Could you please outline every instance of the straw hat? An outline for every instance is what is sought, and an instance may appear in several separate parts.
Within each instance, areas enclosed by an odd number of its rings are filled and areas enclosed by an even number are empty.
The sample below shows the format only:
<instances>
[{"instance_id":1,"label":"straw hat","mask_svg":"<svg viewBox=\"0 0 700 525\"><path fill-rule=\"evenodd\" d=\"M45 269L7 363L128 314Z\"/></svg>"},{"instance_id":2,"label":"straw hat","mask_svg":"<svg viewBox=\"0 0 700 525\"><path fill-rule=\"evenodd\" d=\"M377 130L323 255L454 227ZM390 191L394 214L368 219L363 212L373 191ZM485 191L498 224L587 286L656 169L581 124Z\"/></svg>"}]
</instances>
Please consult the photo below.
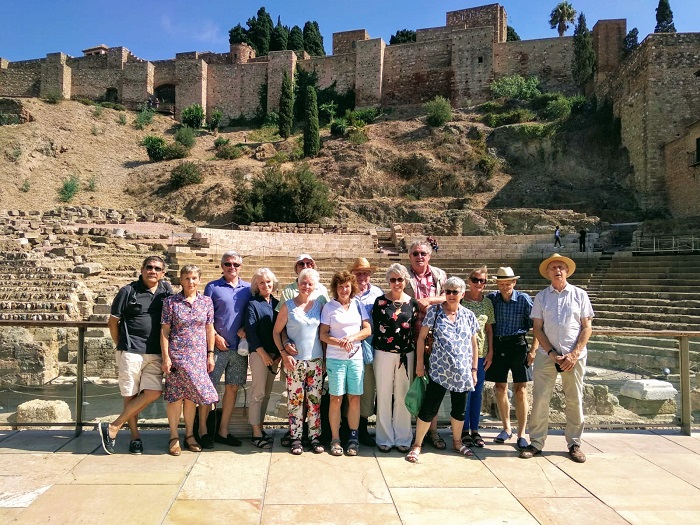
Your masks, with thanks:
<instances>
[{"instance_id":1,"label":"straw hat","mask_svg":"<svg viewBox=\"0 0 700 525\"><path fill-rule=\"evenodd\" d=\"M499 267L495 277L496 281L503 281L516 280L520 278L520 276L516 276L513 271L511 267Z\"/></svg>"},{"instance_id":2,"label":"straw hat","mask_svg":"<svg viewBox=\"0 0 700 525\"><path fill-rule=\"evenodd\" d=\"M556 261L560 261L565 263L568 269L567 277L573 275L576 269L576 263L571 259L556 253L540 263L539 268L539 272L545 279L549 279L547 272L548 265L552 262Z\"/></svg>"},{"instance_id":3,"label":"straw hat","mask_svg":"<svg viewBox=\"0 0 700 525\"><path fill-rule=\"evenodd\" d=\"M369 261L363 257L358 257L349 268L349 272L358 271L365 271L372 272L376 271L376 267L370 265Z\"/></svg>"}]
</instances>

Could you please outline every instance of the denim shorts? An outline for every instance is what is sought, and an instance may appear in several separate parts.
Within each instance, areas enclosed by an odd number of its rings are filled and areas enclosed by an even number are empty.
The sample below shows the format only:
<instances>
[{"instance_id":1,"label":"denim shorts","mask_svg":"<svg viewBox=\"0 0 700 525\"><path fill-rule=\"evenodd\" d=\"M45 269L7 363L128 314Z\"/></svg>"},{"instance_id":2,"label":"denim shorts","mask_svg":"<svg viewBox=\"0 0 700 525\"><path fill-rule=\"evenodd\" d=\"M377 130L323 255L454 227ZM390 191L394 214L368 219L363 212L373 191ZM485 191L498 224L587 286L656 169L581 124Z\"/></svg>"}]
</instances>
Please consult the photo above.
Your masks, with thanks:
<instances>
[{"instance_id":1,"label":"denim shorts","mask_svg":"<svg viewBox=\"0 0 700 525\"><path fill-rule=\"evenodd\" d=\"M345 394L356 395L363 395L364 363L362 359L338 359L328 358L326 361L326 367L329 383L329 394L335 396L340 396Z\"/></svg>"},{"instance_id":2,"label":"denim shorts","mask_svg":"<svg viewBox=\"0 0 700 525\"><path fill-rule=\"evenodd\" d=\"M210 377L212 384L216 387L225 371L225 385L245 385L247 379L248 357L239 355L235 348L222 352L217 349L214 355L215 365Z\"/></svg>"}]
</instances>

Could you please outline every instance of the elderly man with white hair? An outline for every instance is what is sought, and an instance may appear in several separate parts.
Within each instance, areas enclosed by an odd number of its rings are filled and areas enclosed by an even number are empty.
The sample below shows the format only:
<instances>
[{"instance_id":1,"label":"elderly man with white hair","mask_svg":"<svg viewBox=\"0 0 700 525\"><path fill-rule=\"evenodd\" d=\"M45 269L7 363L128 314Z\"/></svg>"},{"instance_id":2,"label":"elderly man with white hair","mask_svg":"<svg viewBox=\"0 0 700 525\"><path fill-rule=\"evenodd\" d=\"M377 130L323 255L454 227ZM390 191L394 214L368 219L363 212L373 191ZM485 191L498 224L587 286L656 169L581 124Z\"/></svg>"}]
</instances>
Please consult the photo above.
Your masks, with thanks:
<instances>
[{"instance_id":1,"label":"elderly man with white hair","mask_svg":"<svg viewBox=\"0 0 700 525\"><path fill-rule=\"evenodd\" d=\"M567 278L575 272L576 264L571 258L555 254L541 262L539 269L540 274L552 283L536 295L531 314L533 320L535 337L540 341L540 349L534 362L533 405L530 423L530 445L519 454L521 458L528 459L540 454L544 446L548 430L549 404L558 373L560 374L565 397L566 409L565 435L570 459L577 463L585 463L586 457L581 448L581 437L584 425L583 406L583 383L587 353L586 346L592 332L593 309L587 293L582 289L568 283Z\"/></svg>"}]
</instances>

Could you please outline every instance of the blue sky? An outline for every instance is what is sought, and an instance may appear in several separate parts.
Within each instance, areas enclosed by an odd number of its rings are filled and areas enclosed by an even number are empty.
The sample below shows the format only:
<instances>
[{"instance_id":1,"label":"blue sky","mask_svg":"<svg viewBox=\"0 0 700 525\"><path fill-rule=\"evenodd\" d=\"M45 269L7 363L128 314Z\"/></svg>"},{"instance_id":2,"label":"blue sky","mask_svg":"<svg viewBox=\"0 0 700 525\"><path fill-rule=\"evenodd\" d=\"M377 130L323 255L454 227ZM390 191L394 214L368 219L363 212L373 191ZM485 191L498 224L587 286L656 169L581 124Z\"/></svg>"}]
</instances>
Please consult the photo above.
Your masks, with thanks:
<instances>
[{"instance_id":1,"label":"blue sky","mask_svg":"<svg viewBox=\"0 0 700 525\"><path fill-rule=\"evenodd\" d=\"M472 0L436 1L416 0L392 1L387 0L325 1L310 0L246 1L203 0L145 1L120 0L109 2L74 0L5 0L0 3L3 12L0 27L0 57L13 61L40 58L51 52L63 52L73 56L82 56L81 50L99 44L125 47L141 59L154 60L173 58L177 52L198 51L228 52L228 30L239 22L243 25L263 4L276 22L279 14L285 26L302 25L308 20L316 20L320 25L327 54L332 52L332 36L334 32L365 28L373 38L380 37L388 42L391 35L400 29L417 29L445 25L445 12L487 4ZM654 29L657 0L572 0L576 11L585 13L589 29L600 19L626 18L628 30L637 26L641 40ZM509 22L523 39L555 37L557 33L548 24L549 14L558 1L526 0L503 0ZM679 32L700 31L700 0L670 0L676 28Z\"/></svg>"}]
</instances>

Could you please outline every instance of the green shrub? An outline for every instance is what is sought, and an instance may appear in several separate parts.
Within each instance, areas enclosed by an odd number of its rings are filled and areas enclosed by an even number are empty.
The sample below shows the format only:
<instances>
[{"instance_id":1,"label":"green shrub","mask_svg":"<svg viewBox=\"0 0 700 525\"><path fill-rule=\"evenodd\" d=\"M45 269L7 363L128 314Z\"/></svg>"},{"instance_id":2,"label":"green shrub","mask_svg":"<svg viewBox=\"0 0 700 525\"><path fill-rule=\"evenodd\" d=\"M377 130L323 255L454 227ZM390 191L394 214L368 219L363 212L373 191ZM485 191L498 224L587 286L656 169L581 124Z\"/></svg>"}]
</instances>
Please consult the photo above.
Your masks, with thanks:
<instances>
[{"instance_id":1,"label":"green shrub","mask_svg":"<svg viewBox=\"0 0 700 525\"><path fill-rule=\"evenodd\" d=\"M330 132L333 137L343 137L347 130L347 123L345 119L334 119L330 125Z\"/></svg>"},{"instance_id":2,"label":"green shrub","mask_svg":"<svg viewBox=\"0 0 700 525\"><path fill-rule=\"evenodd\" d=\"M235 221L244 224L262 221L312 223L332 214L334 207L329 195L329 188L313 174L305 164L284 174L278 166L265 169L262 177L255 179L249 189L242 188L238 192L233 212Z\"/></svg>"},{"instance_id":3,"label":"green shrub","mask_svg":"<svg viewBox=\"0 0 700 525\"><path fill-rule=\"evenodd\" d=\"M62 202L70 202L78 192L80 187L79 178L76 174L72 174L69 178L64 180L62 185L58 192L59 194L59 200Z\"/></svg>"},{"instance_id":4,"label":"green shrub","mask_svg":"<svg viewBox=\"0 0 700 525\"><path fill-rule=\"evenodd\" d=\"M535 119L535 114L528 110L524 109L517 109L507 113L497 114L490 113L484 116L483 121L487 126L494 128L509 124L512 124L531 121Z\"/></svg>"},{"instance_id":5,"label":"green shrub","mask_svg":"<svg viewBox=\"0 0 700 525\"><path fill-rule=\"evenodd\" d=\"M52 104L58 104L64 100L63 96L60 91L54 90L46 93L43 99L46 102Z\"/></svg>"},{"instance_id":6,"label":"green shrub","mask_svg":"<svg viewBox=\"0 0 700 525\"><path fill-rule=\"evenodd\" d=\"M564 97L563 93L557 92L545 92L547 93L542 93L536 96L529 101L529 107L535 111L545 110L548 104L553 101Z\"/></svg>"},{"instance_id":7,"label":"green shrub","mask_svg":"<svg viewBox=\"0 0 700 525\"><path fill-rule=\"evenodd\" d=\"M218 109L216 109L211 112L209 123L209 130L214 131L218 129L223 118L223 113Z\"/></svg>"},{"instance_id":8,"label":"green shrub","mask_svg":"<svg viewBox=\"0 0 700 525\"><path fill-rule=\"evenodd\" d=\"M239 158L242 156L243 152L242 148L232 145L227 142L216 149L216 157L220 159L230 160L234 160Z\"/></svg>"},{"instance_id":9,"label":"green shrub","mask_svg":"<svg viewBox=\"0 0 700 525\"><path fill-rule=\"evenodd\" d=\"M255 118L246 117L245 115L241 114L237 117L231 117L229 120L228 127L249 127L255 124L256 122Z\"/></svg>"},{"instance_id":10,"label":"green shrub","mask_svg":"<svg viewBox=\"0 0 700 525\"><path fill-rule=\"evenodd\" d=\"M548 123L550 124L527 123L511 128L510 132L515 140L526 142L552 136L556 130L556 124Z\"/></svg>"},{"instance_id":11,"label":"green shrub","mask_svg":"<svg viewBox=\"0 0 700 525\"><path fill-rule=\"evenodd\" d=\"M127 123L127 119L126 114L122 113L120 113L118 117L118 121L117 122L121 125L126 125Z\"/></svg>"},{"instance_id":12,"label":"green shrub","mask_svg":"<svg viewBox=\"0 0 700 525\"><path fill-rule=\"evenodd\" d=\"M187 148L192 148L196 141L196 134L195 130L187 126L182 126L178 128L175 134L175 141L181 144Z\"/></svg>"},{"instance_id":13,"label":"green shrub","mask_svg":"<svg viewBox=\"0 0 700 525\"><path fill-rule=\"evenodd\" d=\"M230 143L230 139L228 139L221 137L217 137L214 142L214 148L217 149Z\"/></svg>"},{"instance_id":14,"label":"green shrub","mask_svg":"<svg viewBox=\"0 0 700 525\"><path fill-rule=\"evenodd\" d=\"M168 143L164 148L163 153L163 160L169 160L185 158L189 155L189 148L178 142Z\"/></svg>"},{"instance_id":15,"label":"green shrub","mask_svg":"<svg viewBox=\"0 0 700 525\"><path fill-rule=\"evenodd\" d=\"M24 180L20 188L20 191L26 193L28 193L29 192L31 187L30 183L28 179L24 179Z\"/></svg>"},{"instance_id":16,"label":"green shrub","mask_svg":"<svg viewBox=\"0 0 700 525\"><path fill-rule=\"evenodd\" d=\"M491 177L497 165L497 159L490 155L483 155L476 164L476 168L488 177Z\"/></svg>"},{"instance_id":17,"label":"green shrub","mask_svg":"<svg viewBox=\"0 0 700 525\"><path fill-rule=\"evenodd\" d=\"M135 128L139 130L143 130L146 126L151 124L153 120L154 112L153 110L147 108L143 108L137 115L134 124Z\"/></svg>"},{"instance_id":18,"label":"green shrub","mask_svg":"<svg viewBox=\"0 0 700 525\"><path fill-rule=\"evenodd\" d=\"M262 126L267 127L279 127L279 113L272 111L266 114L262 122Z\"/></svg>"},{"instance_id":19,"label":"green shrub","mask_svg":"<svg viewBox=\"0 0 700 525\"><path fill-rule=\"evenodd\" d=\"M93 175L88 181L86 189L90 192L94 192L97 191L97 184L96 177Z\"/></svg>"},{"instance_id":20,"label":"green shrub","mask_svg":"<svg viewBox=\"0 0 700 525\"><path fill-rule=\"evenodd\" d=\"M90 99L80 97L73 99L76 101L84 105L88 106L92 106L96 105L96 102Z\"/></svg>"},{"instance_id":21,"label":"green shrub","mask_svg":"<svg viewBox=\"0 0 700 525\"><path fill-rule=\"evenodd\" d=\"M254 142L273 142L281 140L279 133L279 125L265 125L256 130L251 131L248 135L248 140Z\"/></svg>"},{"instance_id":22,"label":"green shrub","mask_svg":"<svg viewBox=\"0 0 700 525\"><path fill-rule=\"evenodd\" d=\"M576 95L569 98L571 106L571 114L581 114L589 111L592 107L592 103L583 95Z\"/></svg>"},{"instance_id":23,"label":"green shrub","mask_svg":"<svg viewBox=\"0 0 700 525\"><path fill-rule=\"evenodd\" d=\"M503 103L498 101L489 101L480 105L478 108L481 112L486 113L500 113L508 111L509 106Z\"/></svg>"},{"instance_id":24,"label":"green shrub","mask_svg":"<svg viewBox=\"0 0 700 525\"><path fill-rule=\"evenodd\" d=\"M119 111L125 111L126 109L127 108L123 105L118 103L104 101L99 104L102 107Z\"/></svg>"},{"instance_id":25,"label":"green shrub","mask_svg":"<svg viewBox=\"0 0 700 525\"><path fill-rule=\"evenodd\" d=\"M364 109L357 109L352 112L355 118L355 119L364 121L366 123L373 123L381 114L381 110L377 108L366 108Z\"/></svg>"},{"instance_id":26,"label":"green shrub","mask_svg":"<svg viewBox=\"0 0 700 525\"><path fill-rule=\"evenodd\" d=\"M182 110L181 117L181 121L184 125L194 129L199 129L204 121L205 115L204 110L201 105L197 104L192 104Z\"/></svg>"},{"instance_id":27,"label":"green shrub","mask_svg":"<svg viewBox=\"0 0 700 525\"><path fill-rule=\"evenodd\" d=\"M432 127L438 127L443 125L447 122L451 120L452 116L450 101L445 98L437 95L434 99L424 104L424 107L427 112L427 123Z\"/></svg>"},{"instance_id":28,"label":"green shrub","mask_svg":"<svg viewBox=\"0 0 700 525\"><path fill-rule=\"evenodd\" d=\"M362 129L356 128L349 132L348 139L352 144L358 145L363 144L369 141L369 138L366 132Z\"/></svg>"},{"instance_id":29,"label":"green shrub","mask_svg":"<svg viewBox=\"0 0 700 525\"><path fill-rule=\"evenodd\" d=\"M564 97L563 97L550 101L547 105L544 111L545 117L549 120L556 120L568 118L571 113L571 101Z\"/></svg>"},{"instance_id":30,"label":"green shrub","mask_svg":"<svg viewBox=\"0 0 700 525\"><path fill-rule=\"evenodd\" d=\"M490 87L492 94L495 98L506 98L522 100L531 100L541 93L538 88L539 82L538 77L531 76L526 79L520 75L517 74L509 76L505 76L493 82Z\"/></svg>"},{"instance_id":31,"label":"green shrub","mask_svg":"<svg viewBox=\"0 0 700 525\"><path fill-rule=\"evenodd\" d=\"M140 145L146 148L148 156L151 161L156 162L163 160L165 157L166 140L161 137L149 135L142 139Z\"/></svg>"},{"instance_id":32,"label":"green shrub","mask_svg":"<svg viewBox=\"0 0 700 525\"><path fill-rule=\"evenodd\" d=\"M183 162L171 170L170 184L172 188L177 189L181 188L187 185L198 184L203 181L203 174L197 165L192 162Z\"/></svg>"}]
</instances>

